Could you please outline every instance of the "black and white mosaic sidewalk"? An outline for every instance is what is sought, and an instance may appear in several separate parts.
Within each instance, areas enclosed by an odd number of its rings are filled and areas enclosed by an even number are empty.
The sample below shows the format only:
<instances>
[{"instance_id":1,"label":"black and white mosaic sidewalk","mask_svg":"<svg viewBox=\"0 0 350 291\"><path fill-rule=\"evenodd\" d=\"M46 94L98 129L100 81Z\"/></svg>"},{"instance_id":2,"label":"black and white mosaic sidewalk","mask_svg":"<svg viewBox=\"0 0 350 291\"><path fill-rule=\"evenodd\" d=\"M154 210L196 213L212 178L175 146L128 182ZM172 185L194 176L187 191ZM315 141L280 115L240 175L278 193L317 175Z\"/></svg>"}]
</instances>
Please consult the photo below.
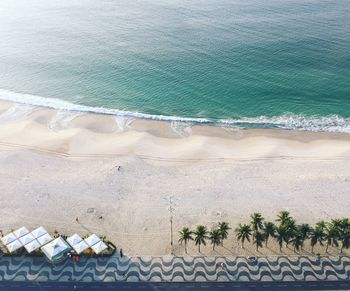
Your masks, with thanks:
<instances>
[{"instance_id":1,"label":"black and white mosaic sidewalk","mask_svg":"<svg viewBox=\"0 0 350 291\"><path fill-rule=\"evenodd\" d=\"M250 260L244 257L184 257L122 257L115 256L107 258L81 258L77 264L69 260L54 266L41 257L0 257L0 280L13 281L84 281L88 282L97 281L111 282L120 281L129 281L134 282L151 281L155 282L162 281L190 282L207 281L248 281L252 282L261 281L338 280L350 280L350 257L345 256L337 257L262 257L255 260Z\"/></svg>"}]
</instances>

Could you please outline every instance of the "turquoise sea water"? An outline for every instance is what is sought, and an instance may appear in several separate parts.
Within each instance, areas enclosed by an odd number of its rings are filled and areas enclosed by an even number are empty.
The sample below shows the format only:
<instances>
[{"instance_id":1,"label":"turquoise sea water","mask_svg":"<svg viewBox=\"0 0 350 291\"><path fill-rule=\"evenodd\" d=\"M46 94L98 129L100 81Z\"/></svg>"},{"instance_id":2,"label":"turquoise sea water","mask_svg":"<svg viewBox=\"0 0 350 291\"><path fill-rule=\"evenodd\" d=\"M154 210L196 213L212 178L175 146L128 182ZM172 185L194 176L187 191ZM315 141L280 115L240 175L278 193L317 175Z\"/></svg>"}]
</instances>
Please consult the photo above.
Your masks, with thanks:
<instances>
[{"instance_id":1,"label":"turquoise sea water","mask_svg":"<svg viewBox=\"0 0 350 291\"><path fill-rule=\"evenodd\" d=\"M117 1L105 0L0 0L0 99L10 100L71 110L94 111L151 118L183 120L195 122L211 122L233 125L350 132L350 0L272 0L268 1L246 0L152 0L136 1L122 0Z\"/></svg>"}]
</instances>

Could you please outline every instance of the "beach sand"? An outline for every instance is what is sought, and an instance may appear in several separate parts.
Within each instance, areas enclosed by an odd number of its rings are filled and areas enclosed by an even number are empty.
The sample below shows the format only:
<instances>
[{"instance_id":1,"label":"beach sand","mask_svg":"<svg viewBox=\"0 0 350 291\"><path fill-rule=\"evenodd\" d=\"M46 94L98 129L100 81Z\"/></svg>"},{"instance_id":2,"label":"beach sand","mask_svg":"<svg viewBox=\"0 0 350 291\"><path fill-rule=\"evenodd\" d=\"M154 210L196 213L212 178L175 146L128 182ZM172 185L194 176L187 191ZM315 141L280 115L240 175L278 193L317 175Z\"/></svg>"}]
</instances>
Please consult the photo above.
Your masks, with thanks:
<instances>
[{"instance_id":1,"label":"beach sand","mask_svg":"<svg viewBox=\"0 0 350 291\"><path fill-rule=\"evenodd\" d=\"M167 201L171 195L174 201L174 253L181 256L185 250L177 243L179 230L184 226L194 227L198 224L205 224L210 229L220 221L228 221L233 228L240 223L249 222L249 214L258 211L268 220L274 220L279 210L288 210L300 222L314 223L318 220L349 216L350 202L350 134L324 133L263 129L240 130L207 126L192 126L158 121L136 120L96 114L71 114L43 108L29 108L27 113L13 118L11 112L19 109L19 105L1 102L0 110L0 226L4 233L23 225L31 229L41 225L48 229L69 235L76 232L83 235L93 232L99 235L105 235L128 255L165 255L171 253L170 240L170 216ZM250 255L255 253L253 245L241 250L232 231L224 246L212 251L210 246L203 248L202 255ZM268 249L262 249L259 255L278 254L278 248L274 243ZM190 242L189 255L199 255L196 247ZM293 254L293 250L284 248L284 253ZM310 254L310 248L306 247L304 254ZM79 216L79 224L74 220Z\"/></svg>"}]
</instances>

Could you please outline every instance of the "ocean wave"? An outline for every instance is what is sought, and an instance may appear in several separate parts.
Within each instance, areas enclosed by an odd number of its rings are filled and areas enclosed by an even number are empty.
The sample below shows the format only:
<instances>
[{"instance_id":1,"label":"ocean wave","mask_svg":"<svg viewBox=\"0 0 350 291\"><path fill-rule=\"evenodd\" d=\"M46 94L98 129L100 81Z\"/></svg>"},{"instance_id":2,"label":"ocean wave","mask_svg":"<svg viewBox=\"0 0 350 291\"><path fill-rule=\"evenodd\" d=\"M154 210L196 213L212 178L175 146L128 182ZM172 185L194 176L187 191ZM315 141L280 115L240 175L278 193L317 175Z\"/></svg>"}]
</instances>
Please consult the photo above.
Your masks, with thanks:
<instances>
[{"instance_id":1,"label":"ocean wave","mask_svg":"<svg viewBox=\"0 0 350 291\"><path fill-rule=\"evenodd\" d=\"M55 109L59 110L81 112L103 114L128 117L135 118L148 119L170 121L195 122L200 123L208 123L212 122L208 119L179 117L174 116L156 115L144 113L125 111L114 109L102 107L95 107L77 104L66 101L59 99L54 98L50 98L34 95L18 93L2 89L0 89L0 100L9 101L33 106L37 106Z\"/></svg>"},{"instance_id":2,"label":"ocean wave","mask_svg":"<svg viewBox=\"0 0 350 291\"><path fill-rule=\"evenodd\" d=\"M236 126L244 128L274 128L294 130L298 130L319 132L320 131L333 132L350 133L350 118L344 118L337 115L319 116L310 116L300 115L288 113L279 116L275 116L271 117L263 116L248 118L242 118L235 120L220 120L220 123L225 124L229 126Z\"/></svg>"},{"instance_id":3,"label":"ocean wave","mask_svg":"<svg viewBox=\"0 0 350 291\"><path fill-rule=\"evenodd\" d=\"M244 128L274 128L294 130L335 132L350 133L350 118L344 118L338 115L318 116L307 116L288 113L279 116L267 117L269 116L249 117L244 117L233 119L223 119L195 118L149 114L145 113L126 111L101 107L94 107L71 103L63 100L27 94L18 93L2 89L0 89L0 100L8 101L27 105L28 106L36 106L77 113L92 113L112 115L117 117L123 117L128 121L135 119L148 119L172 122L172 126L179 128L183 131L184 128L188 134L188 126L199 124L210 124L223 127ZM122 123L126 122L126 124L117 125L123 128L127 126L128 122L124 121ZM6 113L6 120L9 114L16 114L12 111ZM28 113L28 107L24 110Z\"/></svg>"}]
</instances>

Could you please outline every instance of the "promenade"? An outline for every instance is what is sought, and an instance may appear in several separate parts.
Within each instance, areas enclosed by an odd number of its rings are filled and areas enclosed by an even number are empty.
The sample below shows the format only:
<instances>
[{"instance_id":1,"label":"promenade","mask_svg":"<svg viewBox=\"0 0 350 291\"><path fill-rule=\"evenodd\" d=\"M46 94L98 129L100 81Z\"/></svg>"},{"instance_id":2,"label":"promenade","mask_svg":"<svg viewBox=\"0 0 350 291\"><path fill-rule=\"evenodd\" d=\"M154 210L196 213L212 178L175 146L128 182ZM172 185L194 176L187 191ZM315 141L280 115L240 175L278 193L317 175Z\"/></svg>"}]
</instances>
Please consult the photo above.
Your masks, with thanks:
<instances>
[{"instance_id":1,"label":"promenade","mask_svg":"<svg viewBox=\"0 0 350 291\"><path fill-rule=\"evenodd\" d=\"M336 257L261 257L252 260L244 257L128 257L120 258L116 255L108 258L81 258L76 264L69 260L53 266L42 257L0 257L0 281L27 281L48 282L52 281L69 282L75 281L84 282L115 282L119 281L136 282L243 282L293 281L350 280L350 257L346 256Z\"/></svg>"}]
</instances>

